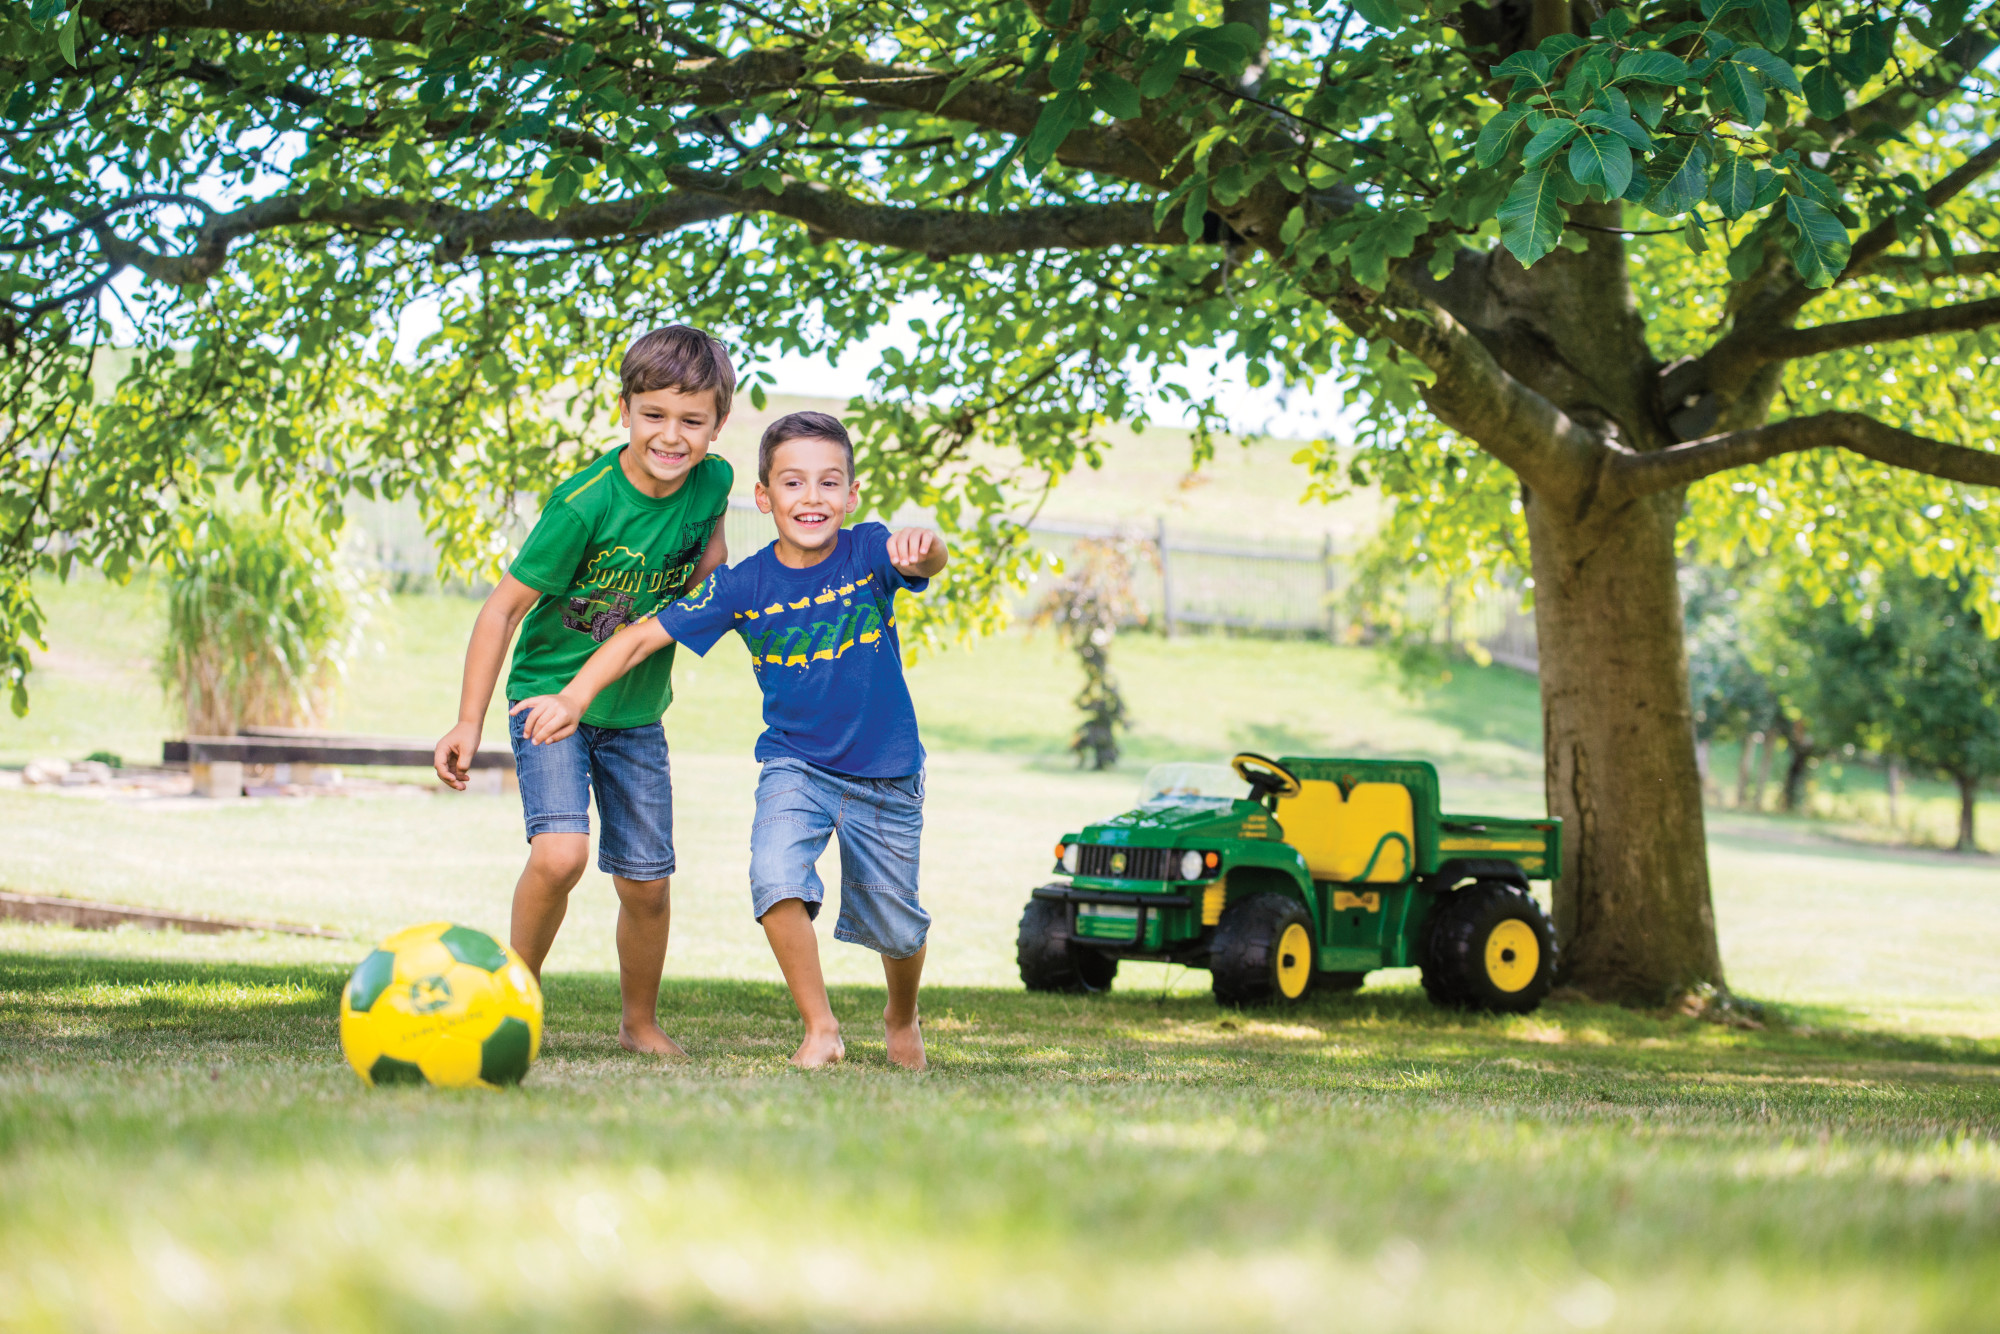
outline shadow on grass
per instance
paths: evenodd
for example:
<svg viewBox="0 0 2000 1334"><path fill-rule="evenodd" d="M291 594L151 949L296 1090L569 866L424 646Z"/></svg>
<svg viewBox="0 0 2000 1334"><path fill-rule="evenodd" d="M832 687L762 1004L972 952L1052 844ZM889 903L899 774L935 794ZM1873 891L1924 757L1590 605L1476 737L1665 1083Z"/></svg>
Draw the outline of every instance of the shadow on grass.
<svg viewBox="0 0 2000 1334"><path fill-rule="evenodd" d="M1573 1000L1554 1001L1528 1016L1473 1014L1436 1008L1414 987L1311 994L1297 1005L1236 1010L1219 1007L1206 993L1127 991L1088 996L1033 994L1013 987L927 986L923 1004L935 1069L967 1075L1047 1072L1041 1053L1060 1049L1072 1069L1177 1054L1203 1058L1204 1077L1230 1081L1230 1058L1240 1058L1244 1077L1266 1057L1303 1058L1337 1048L1347 1060L1465 1062L1531 1055L1540 1062L1622 1065L1636 1071L1731 1065L1911 1062L1979 1067L2000 1065L2000 1040L1948 1035L1898 1035L1863 1030L1864 1014L1836 1006L1772 1008L1772 1027L1759 1031L1726 1028L1676 1015ZM0 953L0 1036L18 1057L89 1051L102 1058L144 1061L199 1043L268 1044L274 1057L294 1057L300 1043L331 1044L346 969L323 965L178 962ZM782 986L761 981L668 978L662 987L661 1020L699 1055L761 1063L787 1054L799 1035L796 1014ZM551 973L545 980L548 1054L566 1059L633 1061L615 1045L620 997L615 973ZM850 985L830 989L858 1068L880 1064L881 987Z"/></svg>

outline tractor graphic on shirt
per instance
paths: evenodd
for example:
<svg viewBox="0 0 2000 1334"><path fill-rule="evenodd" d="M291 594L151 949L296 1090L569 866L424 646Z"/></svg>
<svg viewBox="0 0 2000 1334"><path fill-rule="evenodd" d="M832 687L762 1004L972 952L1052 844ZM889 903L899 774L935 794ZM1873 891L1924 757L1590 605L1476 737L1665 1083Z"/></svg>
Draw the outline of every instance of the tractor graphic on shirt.
<svg viewBox="0 0 2000 1334"><path fill-rule="evenodd" d="M613 593L608 598L596 592L569 598L562 620L566 628L587 633L599 644L608 640L632 620L633 600L629 594L622 592Z"/></svg>

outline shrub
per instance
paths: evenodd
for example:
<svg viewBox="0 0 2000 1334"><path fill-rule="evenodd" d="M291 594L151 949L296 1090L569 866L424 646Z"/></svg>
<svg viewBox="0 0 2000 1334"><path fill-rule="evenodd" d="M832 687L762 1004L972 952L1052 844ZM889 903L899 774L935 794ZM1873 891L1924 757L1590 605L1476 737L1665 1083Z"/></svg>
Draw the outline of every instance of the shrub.
<svg viewBox="0 0 2000 1334"><path fill-rule="evenodd" d="M180 705L190 735L231 735L244 724L310 726L322 718L357 643L373 595L341 557L334 539L296 516L210 514L170 549L166 640L159 659L160 678L171 699Z"/></svg>

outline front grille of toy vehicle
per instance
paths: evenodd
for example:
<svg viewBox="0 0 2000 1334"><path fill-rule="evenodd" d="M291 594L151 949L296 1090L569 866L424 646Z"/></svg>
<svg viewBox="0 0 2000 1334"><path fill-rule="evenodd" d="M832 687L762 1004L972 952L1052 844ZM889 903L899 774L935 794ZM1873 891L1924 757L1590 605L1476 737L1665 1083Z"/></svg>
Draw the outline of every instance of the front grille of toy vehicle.
<svg viewBox="0 0 2000 1334"><path fill-rule="evenodd" d="M1174 878L1173 862L1177 854L1172 848L1133 848L1086 844L1080 846L1077 874L1088 877L1162 881Z"/></svg>

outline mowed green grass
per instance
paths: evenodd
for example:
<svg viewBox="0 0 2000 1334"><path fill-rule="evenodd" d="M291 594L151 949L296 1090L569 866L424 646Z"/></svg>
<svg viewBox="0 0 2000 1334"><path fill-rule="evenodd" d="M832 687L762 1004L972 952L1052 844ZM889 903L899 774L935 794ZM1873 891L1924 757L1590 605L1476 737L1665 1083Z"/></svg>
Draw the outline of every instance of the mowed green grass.
<svg viewBox="0 0 2000 1334"><path fill-rule="evenodd" d="M1314 1000L1284 1013L1226 1014L1200 996L1039 997L1004 988L939 985L926 998L933 1071L909 1077L882 1058L876 987L839 987L835 1001L854 1038L847 1067L810 1075L783 1069L795 1022L773 983L676 980L666 1002L695 1060L668 1068L615 1049L616 986L607 974L552 974L548 1050L524 1088L499 1094L364 1090L332 1057L341 969L318 963L148 959L149 942L121 936L111 951L25 950L16 935L0 958L0 1327L11 1329L1351 1329L1895 1330L1988 1328L2000 1288L2000 1154L1993 1141L2000 1049L1993 1041L1728 1028L1575 1003L1505 1020L1441 1014L1409 988Z"/></svg>
<svg viewBox="0 0 2000 1334"><path fill-rule="evenodd" d="M932 753L923 893L936 918L925 1012L934 1069L914 1078L886 1065L874 956L826 942L851 1061L811 1076L784 1067L797 1025L743 897L755 700L734 644L677 671L675 929L661 1014L695 1059L668 1067L617 1050L612 894L594 871L579 890L547 974L548 1046L524 1087L498 1094L363 1089L337 1055L338 989L370 939L408 922L448 916L500 931L523 850L513 797L401 795L211 806L0 791L9 851L0 886L325 925L346 939L82 932L0 924L0 1330L1234 1330L1941 1330L1991 1328L1999 1292L2000 873L1988 859L1857 846L1770 818L1712 817L1717 917L1733 985L1775 1005L1761 1032L1562 1000L1524 1018L1434 1011L1406 969L1376 974L1362 993L1252 1014L1218 1010L1199 972L1128 964L1109 997L1029 997L1012 976L1012 926L1056 835L1125 804L1145 763L1231 751L1421 754L1439 762L1452 809L1530 811L1539 805L1539 713L1530 681L1502 670L1466 672L1420 701L1402 696L1371 654L1310 644L1125 638L1113 650L1138 723L1122 773L1079 774L1065 755L1074 669L1046 638L1007 637L924 661L910 676ZM0 727L4 753L85 753L100 734L155 744L163 724L133 687L145 593L84 587L90 630L62 630L32 718ZM341 726L426 736L448 722L468 602L418 598L392 602L353 677Z"/></svg>

